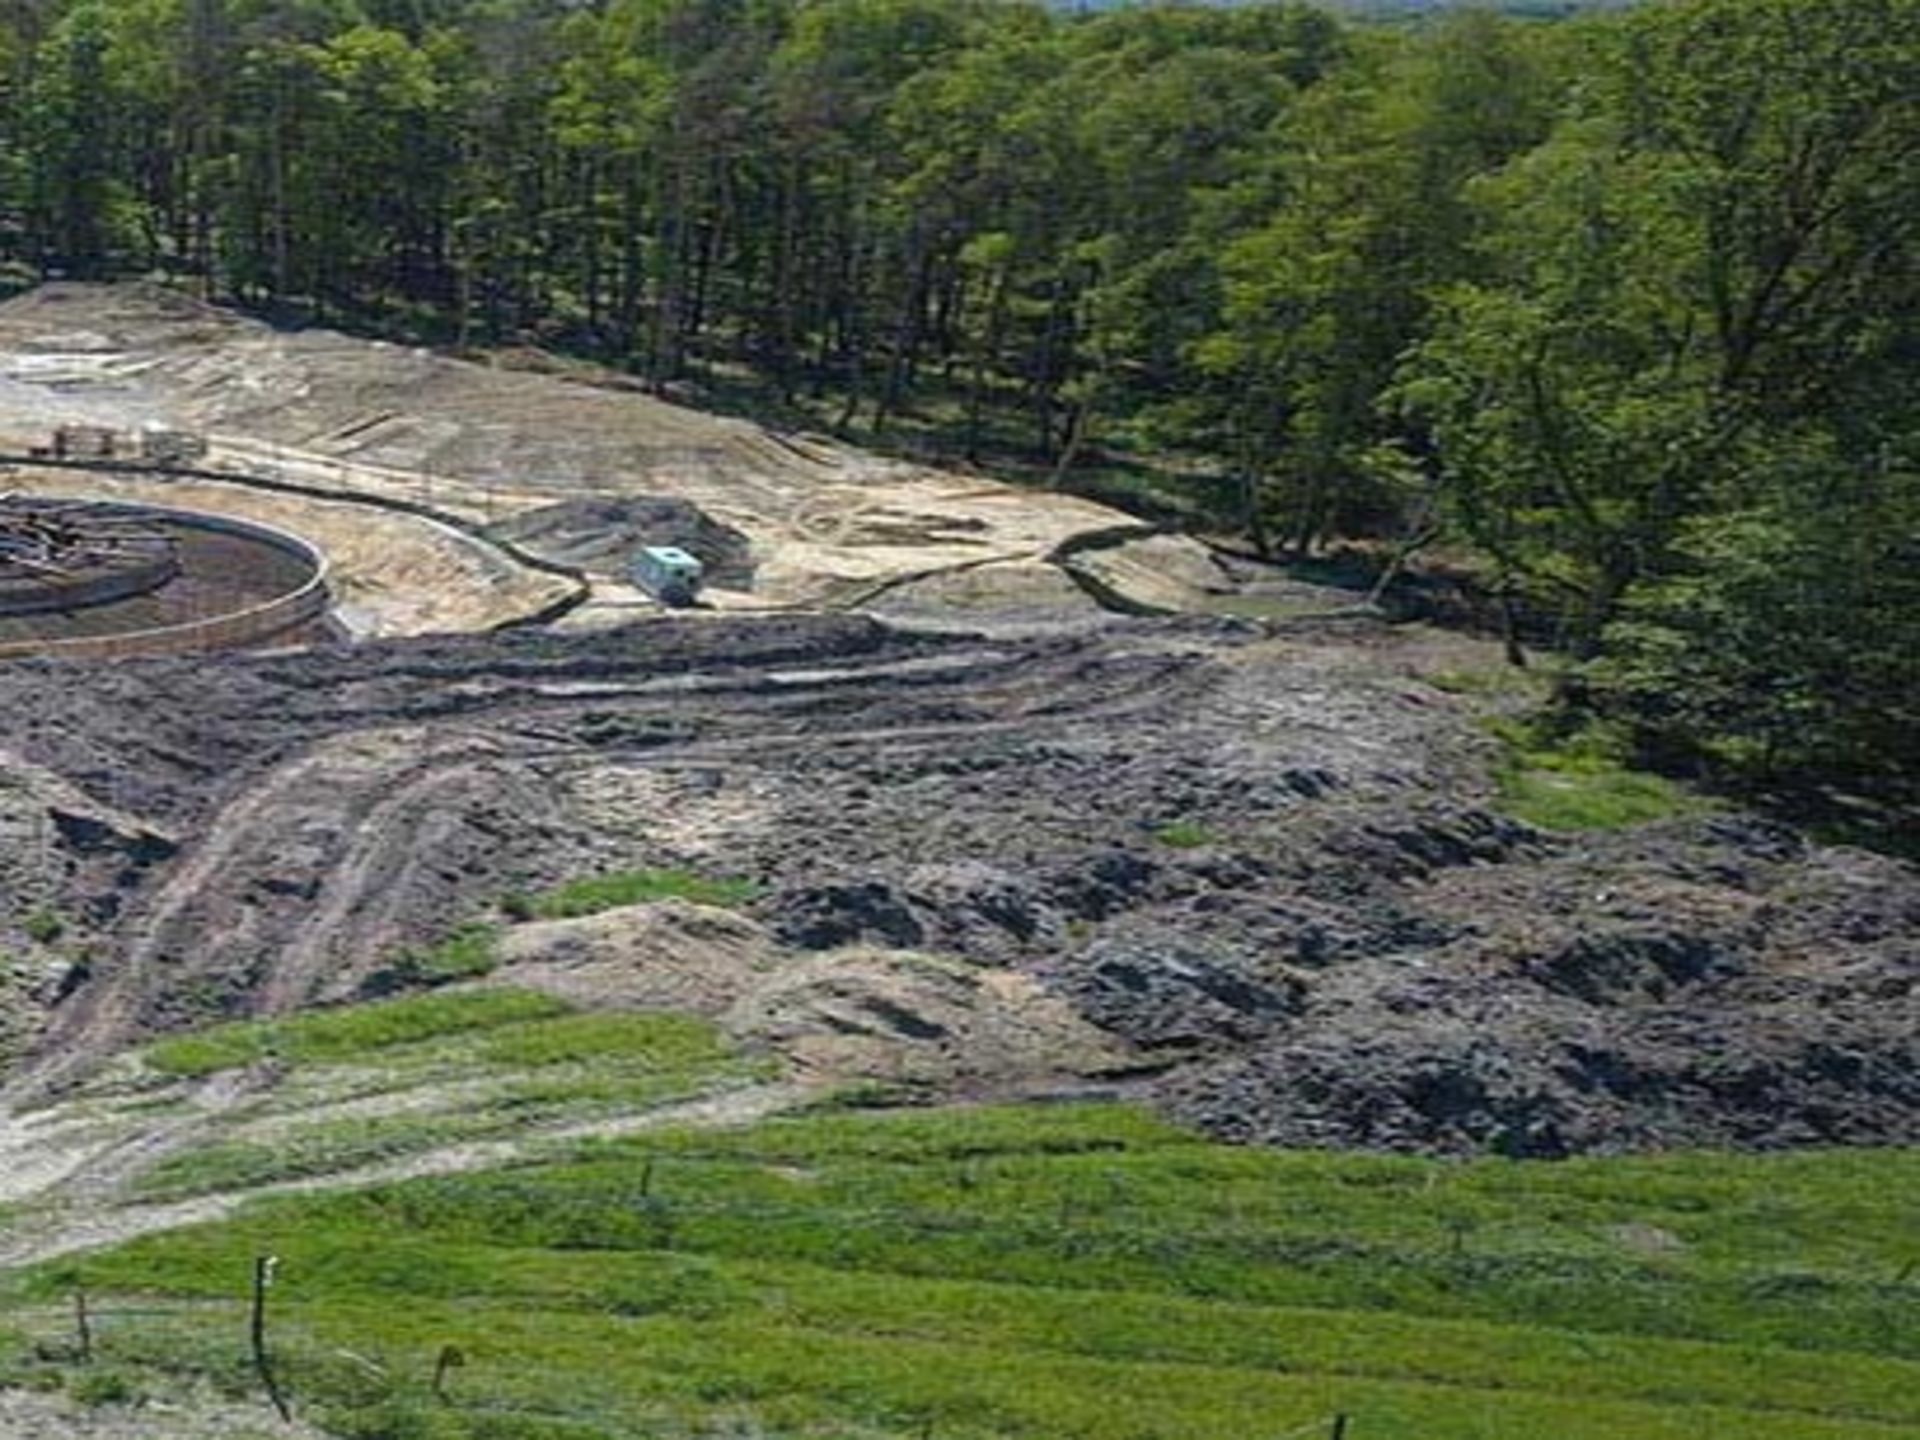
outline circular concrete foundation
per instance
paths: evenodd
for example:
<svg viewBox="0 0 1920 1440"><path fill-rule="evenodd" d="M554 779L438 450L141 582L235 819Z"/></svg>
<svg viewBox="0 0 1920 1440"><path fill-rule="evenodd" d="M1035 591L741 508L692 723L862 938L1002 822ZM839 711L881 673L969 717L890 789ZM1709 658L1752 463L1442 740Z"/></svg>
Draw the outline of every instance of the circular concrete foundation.
<svg viewBox="0 0 1920 1440"><path fill-rule="evenodd" d="M0 617L85 609L155 591L178 574L177 546L172 536L146 517L122 507L87 502L0 495Z"/></svg>
<svg viewBox="0 0 1920 1440"><path fill-rule="evenodd" d="M101 658L245 648L317 635L329 604L325 558L313 545L284 531L222 515L112 502L0 495L0 659L34 656Z"/></svg>

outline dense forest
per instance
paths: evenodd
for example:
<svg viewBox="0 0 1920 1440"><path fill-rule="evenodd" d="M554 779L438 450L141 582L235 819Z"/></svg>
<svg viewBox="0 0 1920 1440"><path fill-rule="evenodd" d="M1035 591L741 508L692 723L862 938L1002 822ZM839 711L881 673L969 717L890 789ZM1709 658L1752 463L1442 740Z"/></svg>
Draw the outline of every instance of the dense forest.
<svg viewBox="0 0 1920 1440"><path fill-rule="evenodd" d="M0 259L10 278L155 276L266 313L466 346L532 343L596 358L677 394L741 391L877 444L935 434L956 461L1016 460L1055 485L1145 454L1184 474L1207 523L1277 555L1364 535L1383 557L1422 546L1467 559L1522 632L1579 660L1568 693L1662 761L1762 783L1844 788L1896 801L1920 786L1920 0L1673 0L1539 24L1467 9L1423 25L1365 26L1304 5L1132 8L1082 16L1015 0L5 0L0 18Z"/></svg>

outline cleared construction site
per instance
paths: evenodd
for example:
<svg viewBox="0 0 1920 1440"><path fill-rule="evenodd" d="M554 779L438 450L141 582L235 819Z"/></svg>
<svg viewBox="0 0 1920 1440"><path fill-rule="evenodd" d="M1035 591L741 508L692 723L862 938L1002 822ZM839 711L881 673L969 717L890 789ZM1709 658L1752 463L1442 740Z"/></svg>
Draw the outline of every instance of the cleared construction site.
<svg viewBox="0 0 1920 1440"><path fill-rule="evenodd" d="M1504 814L1487 706L1500 704L1498 645L1364 614L1347 594L1247 578L1198 543L1079 499L930 470L673 406L618 386L509 371L321 332L284 332L153 288L58 285L0 306L0 655L0 703L9 720L0 759L0 1005L15 1103L62 1094L155 1033L383 994L438 944L500 922L502 898L604 874L669 872L737 878L755 897L728 930L695 904L586 927L515 930L489 965L575 1002L697 1010L823 1080L875 1079L970 1097L1068 1086L1143 1096L1216 1134L1275 1143L1545 1155L1637 1146L1911 1143L1920 1133L1911 970L1920 883L1910 868L1705 807L1604 836L1543 832ZM707 580L694 608L671 611L633 581L633 552L653 545L697 559ZM1208 615L1253 593L1272 613Z"/></svg>
<svg viewBox="0 0 1920 1440"><path fill-rule="evenodd" d="M711 575L700 608L714 614L864 609L976 621L1090 619L1110 609L1142 613L1205 610L1237 587L1204 548L1095 503L872 456L820 436L795 435L666 403L609 377L570 378L498 368L322 331L282 331L155 287L52 284L0 306L0 488L62 499L101 500L229 517L298 536L326 556L337 628L356 639L473 631L533 623L612 624L658 613L628 572L636 549L666 545L693 554Z"/></svg>

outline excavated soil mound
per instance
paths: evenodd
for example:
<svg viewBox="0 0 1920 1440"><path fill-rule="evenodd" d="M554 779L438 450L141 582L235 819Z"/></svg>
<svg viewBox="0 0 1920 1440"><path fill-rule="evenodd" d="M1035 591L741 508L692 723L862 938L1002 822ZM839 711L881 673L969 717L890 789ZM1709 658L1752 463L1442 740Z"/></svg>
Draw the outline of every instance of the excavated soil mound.
<svg viewBox="0 0 1920 1440"><path fill-rule="evenodd" d="M642 546L673 546L689 552L703 563L709 584L736 590L751 590L756 569L749 539L738 530L713 520L692 503L672 497L646 496L619 500L593 499L571 501L526 512L489 528L490 535L513 543L539 558L602 575L623 577L634 553Z"/></svg>
<svg viewBox="0 0 1920 1440"><path fill-rule="evenodd" d="M1138 1063L1130 1047L1088 1022L1067 1003L1018 972L911 952L857 948L808 954L781 947L762 924L727 911L672 901L623 908L587 918L516 925L501 942L498 981L538 989L574 1003L599 1008L666 1009L708 1016L743 1042L776 1050L802 1074L999 1092L1063 1077L1108 1075Z"/></svg>
<svg viewBox="0 0 1920 1440"><path fill-rule="evenodd" d="M967 1094L1003 1092L1123 1073L1138 1064L1129 1046L1095 1026L1027 975L909 952L853 949L822 954L782 967L771 981L744 996L722 1019L730 1033L788 1055L803 1075L856 1076Z"/></svg>
<svg viewBox="0 0 1920 1440"><path fill-rule="evenodd" d="M603 871L671 867L756 880L761 898L701 936L609 939L624 921L581 925L515 962L705 1010L826 1065L879 1065L875 1031L901 1073L974 1088L993 1065L1021 1078L1060 1027L993 1029L1047 1005L1151 1070L1161 1103L1215 1133L1258 1141L1537 1155L1651 1146L1920 1143L1920 874L1732 813L1591 838L1543 835L1492 811L1491 751L1470 703L1421 679L1459 662L1460 641L1353 621L1275 637L1248 623L1155 620L1045 637L920 636L852 618L668 620L577 638L543 634L396 643L301 656L0 669L11 752L0 760L0 825L41 838L0 901L0 948L45 971L50 1011L17 1095L68 1083L95 1057L160 1027L347 996L397 951L499 913L498 898ZM37 908L63 917L58 941L36 940ZM50 978L61 956L91 956L83 972Z"/></svg>
<svg viewBox="0 0 1920 1440"><path fill-rule="evenodd" d="M670 901L622 908L589 917L522 924L507 931L499 944L500 981L535 988L577 1004L598 1008L665 1009L712 1017L720 1015L776 968L778 952L762 926L752 920L723 910Z"/></svg>

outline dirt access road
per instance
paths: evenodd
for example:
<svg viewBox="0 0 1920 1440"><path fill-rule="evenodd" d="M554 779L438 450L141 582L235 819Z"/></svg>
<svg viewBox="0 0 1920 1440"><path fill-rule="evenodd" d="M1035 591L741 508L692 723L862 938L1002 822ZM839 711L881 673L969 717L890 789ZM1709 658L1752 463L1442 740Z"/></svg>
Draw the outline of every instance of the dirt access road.
<svg viewBox="0 0 1920 1440"><path fill-rule="evenodd" d="M1127 1050L1122 1069L1172 1110L1222 1135L1279 1142L1535 1154L1674 1144L1910 1143L1920 1138L1919 882L1911 868L1728 814L1579 839L1544 836L1494 813L1487 741L1469 701L1423 678L1461 658L1457 639L1355 623L1289 632L1211 621L1120 622L1070 636L994 638L900 632L866 619L656 622L588 637L540 634L397 643L345 653L0 670L0 707L10 716L0 822L41 826L42 847L7 853L5 940L23 970L67 966L16 1098L69 1082L96 1059L159 1028L348 997L395 950L492 914L501 895L614 868L678 867L758 881L747 917L779 951L801 958L866 947L943 957L1027 983ZM938 1050L964 1048L965 1025L924 995L864 990L852 977L828 1017ZM58 940L36 941L32 916L50 909L65 926ZM991 1078L947 1072L962 1092Z"/></svg>

